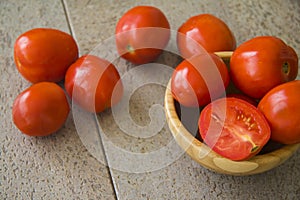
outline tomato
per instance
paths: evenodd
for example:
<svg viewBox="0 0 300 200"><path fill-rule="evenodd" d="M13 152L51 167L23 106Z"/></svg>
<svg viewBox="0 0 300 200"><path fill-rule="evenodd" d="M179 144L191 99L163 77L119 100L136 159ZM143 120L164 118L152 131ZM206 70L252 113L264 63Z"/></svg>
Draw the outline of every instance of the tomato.
<svg viewBox="0 0 300 200"><path fill-rule="evenodd" d="M72 36L64 32L55 29L45 28L37 28L28 31L19 36L16 41L14 47L14 58L16 66L19 71L24 78L33 83L42 82L42 81L59 82L63 79L68 68L78 57L78 48L76 43Z"/></svg>
<svg viewBox="0 0 300 200"><path fill-rule="evenodd" d="M260 36L247 41L242 44L234 51L230 61L230 72L232 80L236 87L249 96L255 98L262 98L269 90L278 85L295 79L298 72L298 57L295 51L289 46L284 43L281 39L271 36Z"/></svg>
<svg viewBox="0 0 300 200"><path fill-rule="evenodd" d="M135 64L144 64L153 61L160 55L167 44L169 40L170 36L170 26L168 21L162 11L157 8L150 6L136 6L125 13L120 19L117 24L115 32L116 34L116 43L118 52L120 56L129 61Z"/></svg>
<svg viewBox="0 0 300 200"><path fill-rule="evenodd" d="M123 86L118 72L114 65L106 60L100 58L96 56L90 55L84 55L71 65L66 74L65 81L65 87L67 92L73 100L86 110L90 112L100 112L114 105L119 102L122 96L123 92Z"/></svg>
<svg viewBox="0 0 300 200"><path fill-rule="evenodd" d="M264 114L268 121L271 127L271 139L278 142L285 144L291 144L300 142L300 106L299 102L300 98L300 80L297 80L279 85L272 89L263 97L259 103L258 108Z"/></svg>
<svg viewBox="0 0 300 200"><path fill-rule="evenodd" d="M229 83L229 76L227 68L225 64L221 58L214 54L210 54L208 55L199 55L183 61L178 65L172 75L171 82L171 89L174 100L175 99L181 104L188 107L196 107L203 106L209 103L213 99L220 97L221 95L225 93L225 89Z"/></svg>
<svg viewBox="0 0 300 200"><path fill-rule="evenodd" d="M227 25L220 19L210 14L199 14L201 15L194 16L190 18L178 28L177 41L178 48L181 54L184 58L188 58L192 56L197 54L202 53L202 51L197 44L198 43L207 51L211 53L219 51L233 51L236 47L236 42L235 38L233 34Z"/></svg>
<svg viewBox="0 0 300 200"><path fill-rule="evenodd" d="M56 84L51 82L41 82L35 84L28 88L18 95L14 102L12 110L13 117L13 121L17 128L22 132L30 136L46 136L51 134L59 130L65 122L68 116L69 110L69 105L65 94L62 88Z"/></svg>
<svg viewBox="0 0 300 200"><path fill-rule="evenodd" d="M208 105L201 111L198 123L200 134L206 144L217 153L231 160L243 160L248 159L257 154L269 140L271 132L267 121L261 112L257 108L245 101L237 98L230 97L216 100Z"/></svg>

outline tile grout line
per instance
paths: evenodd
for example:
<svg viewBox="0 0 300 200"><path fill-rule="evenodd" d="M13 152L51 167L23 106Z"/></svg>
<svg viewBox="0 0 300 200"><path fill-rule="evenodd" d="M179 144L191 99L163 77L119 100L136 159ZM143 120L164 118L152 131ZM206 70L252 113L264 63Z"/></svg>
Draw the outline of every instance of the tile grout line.
<svg viewBox="0 0 300 200"><path fill-rule="evenodd" d="M108 160L104 145L101 134L101 130L99 128L99 120L98 122L97 117L95 113L94 116L94 121L96 125L96 127L98 134L97 134L99 138L99 139L101 142L101 148L103 152L104 157L104 161L110 177L110 179L113 189L115 195L115 199L117 200L118 198L117 188L115 187L116 185L112 176L111 167L110 169L108 162L109 164Z"/></svg>
<svg viewBox="0 0 300 200"><path fill-rule="evenodd" d="M61 0L61 2L65 16L67 24L69 30L71 35L74 37L75 37L74 31L70 22L70 18L69 13L67 9L67 6L65 0Z"/></svg>
<svg viewBox="0 0 300 200"><path fill-rule="evenodd" d="M106 163L106 167L108 171L114 194L115 199L117 200L118 198L117 192L115 186L114 180L113 179L111 170L108 164L108 159L106 154L105 151L104 145L102 139L100 130L99 130L97 118L98 117L94 116L94 119L97 126L97 130L99 138L102 144L102 149L104 156L105 161ZM61 0L62 8L63 6L63 11L64 11L67 23L67 25L71 35L75 38L76 38L74 29L70 22L70 13L68 11L67 6L67 2L66 4L65 0Z"/></svg>

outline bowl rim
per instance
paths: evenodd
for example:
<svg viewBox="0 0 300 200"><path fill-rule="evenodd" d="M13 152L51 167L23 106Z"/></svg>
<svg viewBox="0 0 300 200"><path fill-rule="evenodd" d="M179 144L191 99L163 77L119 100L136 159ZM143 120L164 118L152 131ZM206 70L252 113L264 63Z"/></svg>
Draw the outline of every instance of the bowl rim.
<svg viewBox="0 0 300 200"><path fill-rule="evenodd" d="M184 126L181 122L177 114L175 107L175 102L172 95L171 90L171 79L170 79L166 88L164 100L164 108L167 121L170 130L173 136L177 143L191 158L204 167L216 172L223 174L236 175L240 176L258 174L272 169L278 166L284 162L294 154L300 147L300 143L294 144L285 145L280 148L268 153L256 155L248 160L238 161L233 161L229 159L225 158L211 150L208 146L194 137ZM230 53L225 55L231 55Z"/></svg>

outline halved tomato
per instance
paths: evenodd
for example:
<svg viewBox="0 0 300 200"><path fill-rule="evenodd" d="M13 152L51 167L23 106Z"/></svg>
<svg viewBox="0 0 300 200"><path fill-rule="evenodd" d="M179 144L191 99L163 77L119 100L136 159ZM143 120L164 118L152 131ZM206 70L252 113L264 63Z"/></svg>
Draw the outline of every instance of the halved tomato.
<svg viewBox="0 0 300 200"><path fill-rule="evenodd" d="M198 123L200 135L208 146L217 153L231 160L245 160L257 154L268 141L271 133L269 125L262 113L254 106L243 100L231 97L229 97L216 100L209 104L202 110Z"/></svg>

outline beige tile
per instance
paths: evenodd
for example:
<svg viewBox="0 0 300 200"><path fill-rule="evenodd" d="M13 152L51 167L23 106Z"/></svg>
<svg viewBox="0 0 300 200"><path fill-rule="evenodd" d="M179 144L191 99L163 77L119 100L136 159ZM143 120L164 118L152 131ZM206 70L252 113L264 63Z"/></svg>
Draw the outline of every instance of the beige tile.
<svg viewBox="0 0 300 200"><path fill-rule="evenodd" d="M61 1L36 1L32 0L28 1L14 0L12 1L0 1L0 65L0 74L1 78L0 91L1 106L0 115L0 139L1 143L0 152L0 193L1 199L114 199L115 197L107 168L90 155L82 144L76 133L71 114L64 128L52 136L41 138L30 138L20 133L14 126L11 119L11 111L14 98L30 84L19 75L13 61L13 45L18 35L26 31L35 27L50 27L59 29L68 33L69 30L64 11Z"/></svg>
<svg viewBox="0 0 300 200"><path fill-rule="evenodd" d="M205 169L194 162L186 155L173 157L169 163L161 164L167 156L175 156L171 152L166 151L155 159L155 157L146 157L169 144L172 139L165 123L161 125L164 120L158 109L156 122L162 128L150 137L151 131L148 136L142 131L140 136L133 135L136 131L124 131L115 123L111 109L96 115L102 132L102 138L115 188L118 199L270 199L296 199L300 192L298 179L299 175L299 153L278 168L264 174L247 177L235 177L216 174ZM235 34L238 44L255 36L262 35L275 35L281 38L293 47L300 55L300 42L297 36L300 31L300 8L299 1L294 0L284 1L277 0L255 1L226 1L157 1L151 0L143 4L155 5L164 12L170 21L172 29L176 30L188 17L201 13L212 13L224 20L228 24ZM114 33L114 29L118 19L126 11L139 3L135 1L80 1L66 0L67 11L70 18L71 27L79 44L82 55L94 50L104 56L115 55L114 46L110 43L104 45ZM136 90L128 104L133 122L140 126L147 126L151 121L148 112L152 104L162 104L164 90L162 86L154 85L147 85ZM125 75L133 68L122 60L115 60L121 74ZM93 143L89 150L100 160L99 165L105 161L102 156L98 156ZM155 172L151 167L154 162ZM174 63L172 59L165 59ZM135 159L141 155L140 160ZM174 151L180 151L174 147Z"/></svg>

